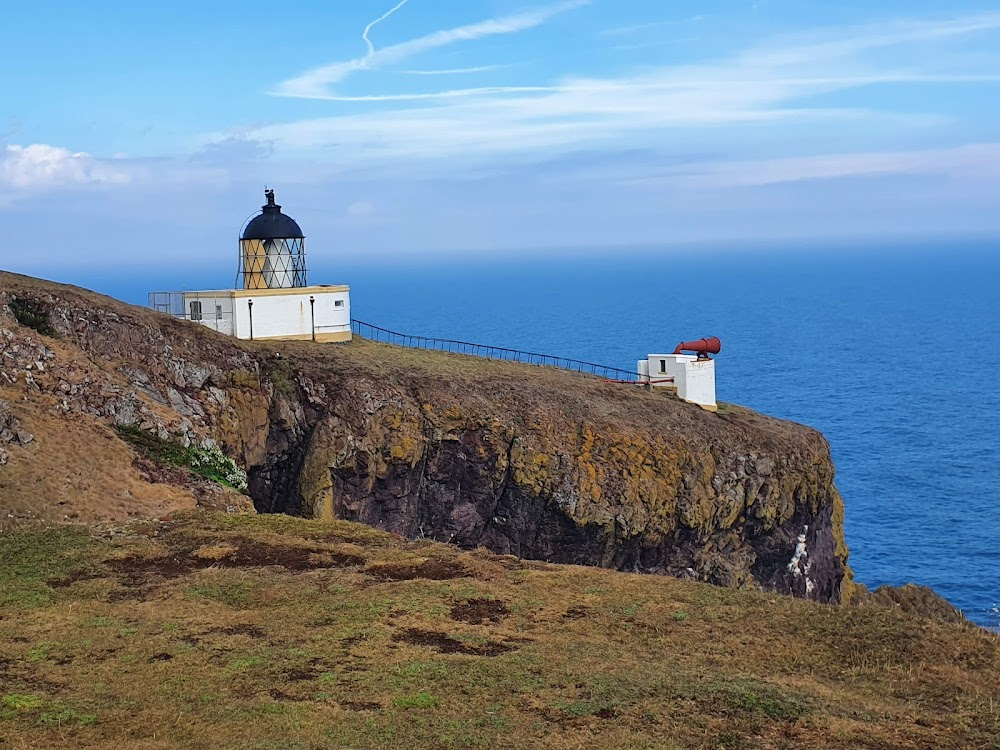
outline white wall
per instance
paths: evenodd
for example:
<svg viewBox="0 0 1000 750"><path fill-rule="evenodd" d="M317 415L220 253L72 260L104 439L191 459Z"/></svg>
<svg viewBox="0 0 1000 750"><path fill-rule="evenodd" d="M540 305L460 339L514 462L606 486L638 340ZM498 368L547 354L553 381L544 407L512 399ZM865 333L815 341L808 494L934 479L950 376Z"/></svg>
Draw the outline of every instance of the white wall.
<svg viewBox="0 0 1000 750"><path fill-rule="evenodd" d="M687 401L712 409L716 408L715 373L715 361L710 359L698 360L695 355L673 354L650 354L647 359L638 361L638 372L643 380L650 383L654 387L668 387L675 388L678 396ZM672 377L673 382L663 382Z"/></svg>
<svg viewBox="0 0 1000 750"><path fill-rule="evenodd" d="M321 287L305 287L301 293L291 294L262 294L235 297L235 334L238 338L247 339L251 337L250 304L252 300L252 333L254 339L282 337L312 337L310 297L315 299L315 320L317 338L350 331L350 311L349 290L329 291Z"/></svg>
<svg viewBox="0 0 1000 750"><path fill-rule="evenodd" d="M233 335L233 301L228 291L211 292L184 292L184 316L191 321L191 302L201 302L201 320L194 321L226 335Z"/></svg>
<svg viewBox="0 0 1000 750"><path fill-rule="evenodd" d="M700 405L713 408L717 407L716 396L715 373L715 361L711 359L698 360L686 364L686 383L685 394L680 396L684 399Z"/></svg>
<svg viewBox="0 0 1000 750"><path fill-rule="evenodd" d="M351 319L349 292L329 292L327 293L315 293L315 304L316 332L318 336L322 334L349 331ZM337 302L342 303L338 308Z"/></svg>

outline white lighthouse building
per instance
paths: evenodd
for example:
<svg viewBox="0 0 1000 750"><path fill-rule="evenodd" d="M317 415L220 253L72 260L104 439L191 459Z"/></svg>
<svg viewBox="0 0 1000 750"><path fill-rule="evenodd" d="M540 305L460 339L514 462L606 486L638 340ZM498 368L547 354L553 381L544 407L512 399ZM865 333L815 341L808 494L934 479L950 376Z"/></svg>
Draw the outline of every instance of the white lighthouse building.
<svg viewBox="0 0 1000 750"><path fill-rule="evenodd" d="M342 342L351 340L350 290L347 285L308 285L304 234L296 221L281 211L281 206L275 203L274 190L265 190L266 203L244 228L239 239L239 269L236 289L174 292L152 292L149 296L149 307L241 339L296 339L323 342Z"/></svg>

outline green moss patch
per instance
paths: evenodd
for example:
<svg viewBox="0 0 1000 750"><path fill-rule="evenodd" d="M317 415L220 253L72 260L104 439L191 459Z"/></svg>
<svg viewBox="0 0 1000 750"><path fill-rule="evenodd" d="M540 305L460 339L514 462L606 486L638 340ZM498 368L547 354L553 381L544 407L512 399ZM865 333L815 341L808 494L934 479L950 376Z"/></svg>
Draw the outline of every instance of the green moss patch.
<svg viewBox="0 0 1000 750"><path fill-rule="evenodd" d="M20 324L31 328L43 335L53 338L58 338L58 333L50 324L48 312L38 301L26 298L14 297L8 304L9 309Z"/></svg>
<svg viewBox="0 0 1000 750"><path fill-rule="evenodd" d="M197 475L231 488L244 494L247 490L247 477L245 472L231 459L224 454L217 447L205 448L194 446L184 446L176 441L162 438L133 426L117 426L116 430L121 438L132 445L142 456L160 464L164 464L188 470Z"/></svg>

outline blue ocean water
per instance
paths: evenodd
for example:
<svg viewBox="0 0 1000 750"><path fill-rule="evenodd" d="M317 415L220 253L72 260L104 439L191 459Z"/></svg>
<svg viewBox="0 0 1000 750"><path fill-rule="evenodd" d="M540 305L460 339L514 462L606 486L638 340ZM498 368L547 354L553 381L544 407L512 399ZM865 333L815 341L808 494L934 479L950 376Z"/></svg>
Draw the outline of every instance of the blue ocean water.
<svg viewBox="0 0 1000 750"><path fill-rule="evenodd" d="M1000 626L1000 261L1000 243L980 246L785 250L781 252L614 252L478 261L470 257L387 264L313 265L312 281L350 282L354 317L394 330L527 349L632 369L640 356L671 349L680 341L716 334L724 343L717 361L718 398L819 428L830 442L846 507L846 534L857 579L869 586L915 582L932 586L978 624ZM132 302L145 301L135 283L106 279L93 286Z"/></svg>

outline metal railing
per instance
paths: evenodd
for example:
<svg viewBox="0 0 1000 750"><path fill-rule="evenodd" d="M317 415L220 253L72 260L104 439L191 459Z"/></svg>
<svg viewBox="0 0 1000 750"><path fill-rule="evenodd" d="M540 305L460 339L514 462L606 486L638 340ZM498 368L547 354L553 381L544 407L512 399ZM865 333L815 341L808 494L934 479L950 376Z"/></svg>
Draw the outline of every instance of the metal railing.
<svg viewBox="0 0 1000 750"><path fill-rule="evenodd" d="M182 317L186 315L184 307L184 292L172 291L148 292L148 307L154 310L178 317Z"/></svg>
<svg viewBox="0 0 1000 750"><path fill-rule="evenodd" d="M225 297L215 292L149 292L148 297L148 306L152 309L172 316L177 319L195 322L224 334L232 335L234 326L233 321L234 316L232 310L224 310L216 301Z"/></svg>
<svg viewBox="0 0 1000 750"><path fill-rule="evenodd" d="M353 334L366 339L404 347L446 352L498 360L545 366L601 377L607 380L626 383L647 383L637 372L575 359L496 346L446 339L405 334L393 331L358 320L352 319L351 326Z"/></svg>

